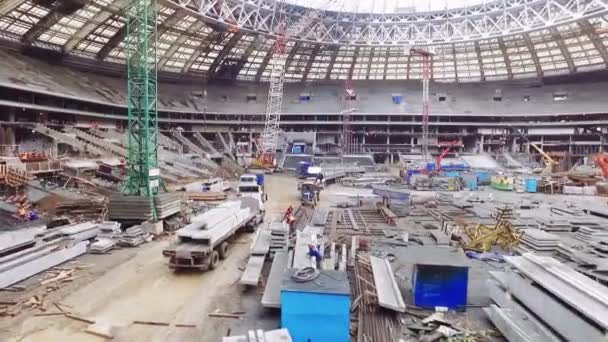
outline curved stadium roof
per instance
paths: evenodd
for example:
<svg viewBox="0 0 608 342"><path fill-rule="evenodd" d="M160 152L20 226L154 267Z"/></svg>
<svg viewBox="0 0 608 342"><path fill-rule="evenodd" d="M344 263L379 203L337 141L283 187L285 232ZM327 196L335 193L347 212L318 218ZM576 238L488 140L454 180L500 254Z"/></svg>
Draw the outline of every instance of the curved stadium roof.
<svg viewBox="0 0 608 342"><path fill-rule="evenodd" d="M291 80L389 79L420 79L421 65L417 58L406 53L406 46L417 46L434 50L433 77L437 81L468 82L531 78L605 69L608 63L608 0L552 0L448 1L414 0L385 0L388 5L379 10L374 5L365 11L363 6L375 2L366 0L335 0L332 10L318 12L319 18L311 27L291 37L287 47L287 78ZM276 34L276 18L285 18L291 27L312 10L292 3L304 3L300 0L288 0L284 3L268 0L158 0L158 62L160 70L219 79L264 80L269 72L267 66ZM90 60L125 64L125 20L122 14L127 0L1 0L0 5L0 39L26 46L49 48L67 55L81 56ZM309 6L321 7L325 0L306 1ZM358 8L340 7L339 2L357 4Z"/></svg>

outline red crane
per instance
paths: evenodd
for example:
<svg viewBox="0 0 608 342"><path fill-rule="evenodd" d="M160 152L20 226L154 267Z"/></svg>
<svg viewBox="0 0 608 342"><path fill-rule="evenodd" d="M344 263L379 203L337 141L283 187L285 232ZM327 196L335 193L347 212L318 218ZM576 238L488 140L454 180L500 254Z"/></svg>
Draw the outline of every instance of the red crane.
<svg viewBox="0 0 608 342"><path fill-rule="evenodd" d="M595 157L595 161L598 166L600 169L604 178L608 180L608 155L599 153Z"/></svg>

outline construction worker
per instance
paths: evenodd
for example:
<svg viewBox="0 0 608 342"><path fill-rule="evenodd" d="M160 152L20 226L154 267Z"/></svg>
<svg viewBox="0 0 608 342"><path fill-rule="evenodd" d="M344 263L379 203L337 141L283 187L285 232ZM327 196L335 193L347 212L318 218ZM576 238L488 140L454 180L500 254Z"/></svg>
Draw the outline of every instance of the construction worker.
<svg viewBox="0 0 608 342"><path fill-rule="evenodd" d="M315 259L318 265L322 260L322 258L323 258L321 253L319 247L312 244L308 244L309 252L308 252L311 257L315 257Z"/></svg>
<svg viewBox="0 0 608 342"><path fill-rule="evenodd" d="M293 230L295 223L295 218L293 206L289 206L286 212L285 211L284 220L286 221L290 228L290 230Z"/></svg>

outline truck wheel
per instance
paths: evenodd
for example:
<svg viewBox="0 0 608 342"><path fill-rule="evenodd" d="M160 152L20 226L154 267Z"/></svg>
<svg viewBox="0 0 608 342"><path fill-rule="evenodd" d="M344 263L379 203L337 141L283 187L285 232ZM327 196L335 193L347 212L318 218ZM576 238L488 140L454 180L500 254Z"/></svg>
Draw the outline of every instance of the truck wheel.
<svg viewBox="0 0 608 342"><path fill-rule="evenodd" d="M225 242L220 245L218 250L219 254L219 258L222 260L226 259L228 251L228 244L229 243Z"/></svg>
<svg viewBox="0 0 608 342"><path fill-rule="evenodd" d="M219 255L218 251L214 250L209 257L209 269L212 270L216 268L219 263Z"/></svg>

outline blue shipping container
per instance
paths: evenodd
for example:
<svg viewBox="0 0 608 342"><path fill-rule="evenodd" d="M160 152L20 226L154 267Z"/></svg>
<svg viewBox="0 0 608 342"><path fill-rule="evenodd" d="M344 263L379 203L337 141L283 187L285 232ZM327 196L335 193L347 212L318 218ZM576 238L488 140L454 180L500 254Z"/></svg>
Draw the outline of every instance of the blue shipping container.
<svg viewBox="0 0 608 342"><path fill-rule="evenodd" d="M457 171L446 171L445 174L446 177L459 177L460 175L461 174Z"/></svg>
<svg viewBox="0 0 608 342"><path fill-rule="evenodd" d="M413 292L414 305L421 308L432 309L436 307L446 307L452 310L465 310L467 302L468 272L468 267L441 266L435 265L416 265L414 271L413 282L412 286Z"/></svg>
<svg viewBox="0 0 608 342"><path fill-rule="evenodd" d="M538 184L538 180L534 178L528 178L530 179L526 179L526 192L531 193L535 193L537 192Z"/></svg>
<svg viewBox="0 0 608 342"><path fill-rule="evenodd" d="M281 290L281 327L288 329L294 342L350 342L350 336L350 289L345 273L336 271L322 271L319 277L314 281L302 283L296 283L290 279L290 272L285 272Z"/></svg>
<svg viewBox="0 0 608 342"><path fill-rule="evenodd" d="M474 191L478 190L477 176L473 174L466 174L462 176L466 184L466 188L471 189L469 190Z"/></svg>

